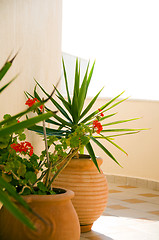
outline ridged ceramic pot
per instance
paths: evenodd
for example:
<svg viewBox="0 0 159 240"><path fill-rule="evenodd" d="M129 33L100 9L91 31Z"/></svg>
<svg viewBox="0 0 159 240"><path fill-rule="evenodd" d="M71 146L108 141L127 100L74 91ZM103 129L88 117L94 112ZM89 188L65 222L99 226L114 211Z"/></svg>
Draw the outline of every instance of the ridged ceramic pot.
<svg viewBox="0 0 159 240"><path fill-rule="evenodd" d="M2 207L0 211L0 239L3 240L80 240L80 227L78 217L76 212L72 204L71 200L75 194L69 190L67 191L63 191L63 193L54 195L30 195L23 197L29 204L35 212L37 212L46 222L46 224L34 215L30 214L29 215L31 219L35 225L37 229L37 231L30 230L18 220L9 213L5 207Z"/></svg>
<svg viewBox="0 0 159 240"><path fill-rule="evenodd" d="M72 201L78 215L81 227L81 232L86 232L90 231L94 221L98 219L101 215L106 207L107 200L108 196L108 187L106 178L102 172L102 170L100 174L91 158L87 155L80 155L80 158L76 158L72 159L65 169L61 172L55 181L53 186L63 187L71 190L75 192L75 196ZM99 168L103 161L103 160L98 157L97 160Z"/></svg>

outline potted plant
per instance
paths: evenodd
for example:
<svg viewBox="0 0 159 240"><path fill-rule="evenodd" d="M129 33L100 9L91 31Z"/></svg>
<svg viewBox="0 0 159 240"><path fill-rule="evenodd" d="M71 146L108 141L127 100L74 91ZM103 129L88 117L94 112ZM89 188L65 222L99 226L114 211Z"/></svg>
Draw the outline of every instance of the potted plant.
<svg viewBox="0 0 159 240"><path fill-rule="evenodd" d="M44 101L38 102L36 98L25 103L30 107L23 112L11 117L8 113L0 123L0 184L1 182L0 190L1 194L0 199L4 204L0 210L0 238L4 240L7 239L23 239L27 240L32 239L44 239L48 240L53 239L78 240L80 236L80 230L78 217L71 202L71 200L75 194L71 191L52 187L52 182L64 167L71 157L73 157L82 143L82 140L71 149L64 136L60 141L55 137L46 138L45 119L56 113L52 112L44 113L42 112ZM26 141L26 136L23 129L30 126L42 120L43 120L43 127L44 135L45 149L38 157L34 152L33 147L30 142ZM39 111L43 114L20 122L18 118L31 111ZM54 153L49 152L49 147L53 144L55 147ZM56 171L56 166L60 163L62 164L60 170ZM33 229L32 230L28 229L23 223ZM71 134L73 138L75 133ZM24 216L21 211L25 212ZM19 222L20 219L24 223Z"/></svg>
<svg viewBox="0 0 159 240"><path fill-rule="evenodd" d="M71 94L69 90L66 69L63 61L63 67L67 98L65 98L56 88L57 96L61 103L60 103L52 97L50 100L60 113L62 115L54 115L52 119L45 120L53 126L45 129L47 134L56 136L60 139L64 136L69 140L70 135L75 132L77 128L81 128L87 140L80 148L78 153L73 158L64 170L58 177L55 182L57 186L62 186L74 190L75 194L75 198L72 200L79 217L82 232L89 231L93 223L103 212L106 206L108 191L107 181L100 168L102 161L100 158L96 158L91 142L93 142L99 146L105 153L109 157L120 166L116 158L112 154L98 139L104 139L105 141L110 143L126 154L124 150L113 141L114 137L121 136L134 133L138 133L141 129L110 128L114 125L136 120L138 118L118 121L112 121L102 124L102 121L111 119L116 113L107 114L108 110L113 108L127 99L118 100L122 93L98 108L96 111L90 112L93 105L97 99L102 90L102 88L84 109L84 105L86 98L94 67L94 62L89 72L89 62L84 77L80 84L80 67L79 60L76 59L75 73L73 94L71 100ZM42 134L42 127L36 125L28 129ZM35 81L45 95L50 96L37 81ZM34 96L40 101L41 99L35 87L34 92ZM87 150L88 155L84 154L84 145ZM79 141L78 136L74 138L74 142ZM46 112L51 110L45 106ZM34 97L27 93L25 94L29 97Z"/></svg>
<svg viewBox="0 0 159 240"><path fill-rule="evenodd" d="M0 200L3 205L4 206L18 219L24 224L28 227L32 229L36 229L35 228L33 224L30 220L30 219L26 217L24 213L14 204L12 200L16 200L19 204L29 211L33 212L31 208L29 206L23 199L7 181L0 175ZM35 109L39 106L38 102L35 107L35 105L31 108L21 112L11 117L4 119L0 122L0 160L1 158L1 153L3 153L5 148L7 147L8 141L8 134L12 134L16 131L20 131L20 130L28 127L42 120L44 120L48 118L48 117L52 115L52 113L43 114L43 115L30 118L31 119L21 121L21 123L18 123L15 119L24 115L29 112L34 110ZM13 58L8 57L8 58L1 68L0 71L0 81L4 80L4 78L6 74L9 70L12 65L15 58L16 58L16 54ZM1 93L15 80L17 76L15 76L15 77L4 85L0 87L0 93ZM47 101L43 101L40 105L45 103Z"/></svg>
<svg viewBox="0 0 159 240"><path fill-rule="evenodd" d="M24 131L16 131L15 134L8 135L7 146L1 150L0 167L0 173L2 177L13 186L18 194L23 195L24 200L29 204L32 209L34 214L29 213L25 212L35 225L37 231L28 230L3 207L0 212L0 235L2 239L39 239L67 239L78 240L80 236L80 230L78 218L71 201L74 195L73 191L51 187L55 178L65 166L65 165L76 153L82 143L82 135L80 132L78 137L81 137L81 141L70 148L70 143L68 144L66 137L62 137L60 141L55 137L46 138L44 126L44 131L45 150L41 152L40 156L34 155L33 147L30 142L26 141L26 137ZM52 144L56 147L53 153L49 151L49 148ZM72 138L79 132L78 129L69 137ZM61 164L61 169L56 170L57 165ZM4 119L12 117L5 114ZM35 214L37 212L38 218Z"/></svg>

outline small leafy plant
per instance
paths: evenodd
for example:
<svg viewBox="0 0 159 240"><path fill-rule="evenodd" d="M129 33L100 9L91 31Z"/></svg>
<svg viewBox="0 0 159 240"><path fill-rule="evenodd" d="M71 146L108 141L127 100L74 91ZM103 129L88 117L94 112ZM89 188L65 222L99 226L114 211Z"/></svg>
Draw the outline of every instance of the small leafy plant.
<svg viewBox="0 0 159 240"><path fill-rule="evenodd" d="M78 126L73 133L68 136L70 137L63 137L59 139L55 136L50 136L47 138L44 134L45 148L41 153L40 156L36 155L30 142L26 141L26 136L23 130L17 131L13 134L7 135L4 140L0 146L0 174L4 180L8 182L15 188L16 192L22 195L35 194L43 195L44 194L54 194L52 186L53 181L67 164L70 160L79 150L83 146L89 142L89 137L85 135L85 132L90 129L85 129L85 126ZM12 117L8 114L4 116L4 120ZM54 151L48 151L53 144L54 148ZM35 98L32 101L33 105L35 102Z"/></svg>

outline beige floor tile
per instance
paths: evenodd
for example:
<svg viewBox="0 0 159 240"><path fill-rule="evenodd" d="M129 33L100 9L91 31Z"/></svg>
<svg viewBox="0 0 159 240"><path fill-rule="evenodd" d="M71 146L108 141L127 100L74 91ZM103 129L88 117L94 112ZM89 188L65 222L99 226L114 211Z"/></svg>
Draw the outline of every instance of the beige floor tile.
<svg viewBox="0 0 159 240"><path fill-rule="evenodd" d="M93 240L106 240L111 238L107 238L107 237L103 235L104 236L100 235L98 236L89 237L86 239Z"/></svg>
<svg viewBox="0 0 159 240"><path fill-rule="evenodd" d="M138 203L144 203L145 201L138 199L128 199L124 200L121 200L129 203L133 203L131 204L135 203L133 204Z"/></svg>
<svg viewBox="0 0 159 240"><path fill-rule="evenodd" d="M159 197L159 195L157 194L150 193L147 193L143 194L139 194L140 196L149 197Z"/></svg>
<svg viewBox="0 0 159 240"><path fill-rule="evenodd" d="M115 210L128 209L128 208L121 205L109 205L108 208L115 209Z"/></svg>
<svg viewBox="0 0 159 240"><path fill-rule="evenodd" d="M159 216L159 211L152 211L148 213L154 214Z"/></svg>
<svg viewBox="0 0 159 240"><path fill-rule="evenodd" d="M138 187L126 185L121 186L123 185L118 186L120 185L116 186L118 187L127 189L136 188Z"/></svg>
<svg viewBox="0 0 159 240"><path fill-rule="evenodd" d="M146 199L143 197L141 198L145 200L148 202L153 203L159 205L159 197L152 198Z"/></svg>
<svg viewBox="0 0 159 240"><path fill-rule="evenodd" d="M125 202L124 206L129 208L133 210L138 210L140 212L145 212L145 213L150 211L154 211L159 209L159 205L158 205L151 203L147 202L139 203L132 203L134 204L126 202Z"/></svg>
<svg viewBox="0 0 159 240"><path fill-rule="evenodd" d="M107 197L110 198L111 196L111 201L115 200L122 201L124 199L130 199L134 197L135 196L133 196L130 194L125 192L122 194L118 193L114 194L111 194ZM108 204L110 201L110 199L108 199Z"/></svg>
<svg viewBox="0 0 159 240"><path fill-rule="evenodd" d="M111 189L110 188L109 193L117 193L122 192L122 191Z"/></svg>

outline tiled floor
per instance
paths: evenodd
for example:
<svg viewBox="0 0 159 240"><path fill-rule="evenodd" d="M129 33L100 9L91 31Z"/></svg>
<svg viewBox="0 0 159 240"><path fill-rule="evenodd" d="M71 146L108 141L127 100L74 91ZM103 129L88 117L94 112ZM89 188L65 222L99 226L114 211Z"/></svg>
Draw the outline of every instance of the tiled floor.
<svg viewBox="0 0 159 240"><path fill-rule="evenodd" d="M159 192L148 189L141 188L129 186L125 186L120 184L109 183L109 194L107 207L103 214L93 225L91 232L81 234L80 240L141 240L159 240Z"/></svg>

